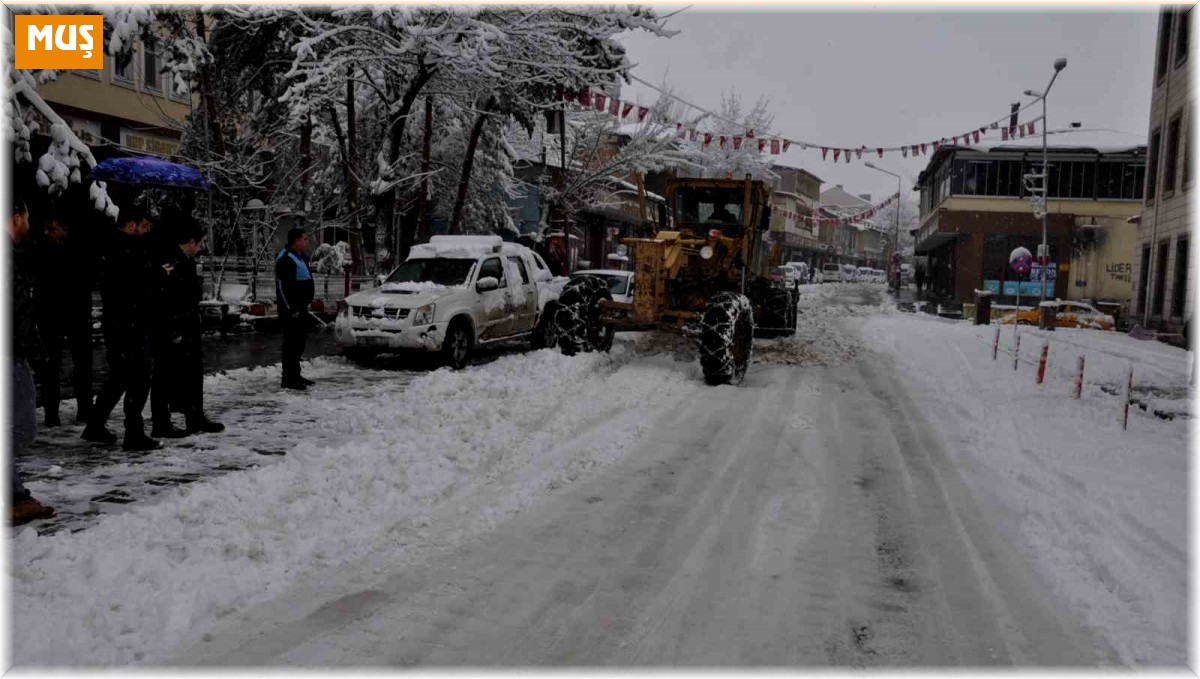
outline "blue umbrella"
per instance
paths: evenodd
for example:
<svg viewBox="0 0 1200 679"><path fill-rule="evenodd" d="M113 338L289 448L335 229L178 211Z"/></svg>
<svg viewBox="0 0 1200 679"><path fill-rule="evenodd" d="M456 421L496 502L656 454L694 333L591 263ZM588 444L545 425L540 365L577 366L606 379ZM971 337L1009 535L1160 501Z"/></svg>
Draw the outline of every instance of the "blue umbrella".
<svg viewBox="0 0 1200 679"><path fill-rule="evenodd" d="M130 184L207 190L210 186L198 169L150 157L118 157L107 159L99 163L92 169L91 176L94 180L110 181Z"/></svg>

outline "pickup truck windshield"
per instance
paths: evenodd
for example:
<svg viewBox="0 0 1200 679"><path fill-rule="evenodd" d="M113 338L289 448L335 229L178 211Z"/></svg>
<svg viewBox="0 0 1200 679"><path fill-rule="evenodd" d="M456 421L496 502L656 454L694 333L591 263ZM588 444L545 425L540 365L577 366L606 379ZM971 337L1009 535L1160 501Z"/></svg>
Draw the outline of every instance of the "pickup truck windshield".
<svg viewBox="0 0 1200 679"><path fill-rule="evenodd" d="M464 284L475 263L474 259L429 258L408 260L401 264L389 277L386 282L391 283L416 283L427 282L447 286L456 286Z"/></svg>

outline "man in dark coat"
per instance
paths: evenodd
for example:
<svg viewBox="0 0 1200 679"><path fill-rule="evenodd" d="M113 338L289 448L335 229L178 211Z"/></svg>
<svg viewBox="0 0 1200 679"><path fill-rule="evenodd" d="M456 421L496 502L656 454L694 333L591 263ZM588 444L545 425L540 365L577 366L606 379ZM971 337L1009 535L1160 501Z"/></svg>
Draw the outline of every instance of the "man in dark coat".
<svg viewBox="0 0 1200 679"><path fill-rule="evenodd" d="M163 313L157 332L151 398L153 423L152 436L175 438L195 433L217 433L224 430L224 425L209 419L203 411L203 389L202 324L199 305L202 297L202 283L194 257L204 248L204 233L197 223L185 217L173 235L171 246L160 252L159 264L168 274L162 290L161 308ZM186 430L177 430L169 418L173 406L185 414Z"/></svg>
<svg viewBox="0 0 1200 679"><path fill-rule="evenodd" d="M44 222L43 236L35 241L33 251L34 296L39 334L46 349L47 357L39 374L45 426L59 427L60 375L64 350L70 349L73 370L73 389L77 406L76 423L87 423L92 405L92 370L91 321L93 273L96 265L81 242L81 234L74 228L69 229L65 215L52 213Z"/></svg>
<svg viewBox="0 0 1200 679"><path fill-rule="evenodd" d="M308 309L314 297L314 282L308 267L307 251L309 244L308 236L303 229L295 228L288 231L288 245L277 255L275 265L277 303L279 316L283 332L282 363L282 388L304 390L313 383L301 375L300 361L305 347Z"/></svg>
<svg viewBox="0 0 1200 679"><path fill-rule="evenodd" d="M153 226L147 215L135 205L122 208L118 221L119 227L112 235L105 253L101 283L103 310L102 324L109 374L96 399L91 418L82 435L85 440L108 444L115 443L117 437L105 427L109 416L124 394L125 433L122 449L136 451L152 450L159 447L159 442L145 435L142 413L149 393L152 364L150 349L150 329L160 311L154 307L167 274L166 270L151 260L143 239Z"/></svg>
<svg viewBox="0 0 1200 679"><path fill-rule="evenodd" d="M23 485L15 464L16 456L36 437L36 389L29 363L43 359L43 351L36 326L32 285L30 279L28 251L21 247L28 238L29 228L28 211L21 199L14 199L6 229L9 235L7 253L12 278L10 330L12 334L8 358L11 371L11 407L8 431L11 445L9 463L10 486L9 491L9 516L11 525L20 525L36 519L48 518L56 513L54 509L37 501Z"/></svg>

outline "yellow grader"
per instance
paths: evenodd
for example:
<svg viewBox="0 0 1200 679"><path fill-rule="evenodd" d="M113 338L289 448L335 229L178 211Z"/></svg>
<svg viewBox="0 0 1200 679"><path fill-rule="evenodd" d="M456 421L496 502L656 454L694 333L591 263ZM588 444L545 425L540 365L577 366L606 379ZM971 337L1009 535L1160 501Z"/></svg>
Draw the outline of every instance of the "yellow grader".
<svg viewBox="0 0 1200 679"><path fill-rule="evenodd" d="M614 302L603 279L587 276L574 277L564 288L554 311L557 344L565 354L610 349L616 331L655 330L679 333L696 340L703 374L708 384L739 384L743 378L751 359L753 338L795 333L798 293L772 285L762 239L770 223L769 188L747 175L745 180L685 178L670 180L666 192L674 230L657 231L651 238L625 238L621 242L631 249L635 266L633 303Z"/></svg>

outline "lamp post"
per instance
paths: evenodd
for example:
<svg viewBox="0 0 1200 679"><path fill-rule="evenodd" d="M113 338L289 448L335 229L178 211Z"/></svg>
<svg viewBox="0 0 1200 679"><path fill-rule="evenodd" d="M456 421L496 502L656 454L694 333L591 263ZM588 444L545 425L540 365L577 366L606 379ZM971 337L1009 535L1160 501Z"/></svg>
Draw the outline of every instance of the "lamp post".
<svg viewBox="0 0 1200 679"><path fill-rule="evenodd" d="M1048 224L1049 220L1048 203L1048 177L1047 122L1046 101L1050 90L1056 79L1059 72L1067 66L1067 58L1058 58L1053 62L1054 72L1049 83L1043 93L1032 90L1026 90L1023 94L1042 100L1043 112L1041 124L1042 131L1043 163L1041 173L1041 194L1042 238L1038 253L1038 260L1041 265L1041 274L1042 280L1040 301L1045 302L1048 276L1047 267L1049 263L1048 240Z"/></svg>
<svg viewBox="0 0 1200 679"><path fill-rule="evenodd" d="M898 256L899 250L899 234L901 199L901 183L902 179L900 175L881 168L868 161L863 164L867 167L888 174L897 178L897 199L895 211L896 216L893 240L893 257ZM900 272L895 270L893 278L893 289L898 293L900 289ZM888 261L888 266L892 269L892 262Z"/></svg>

